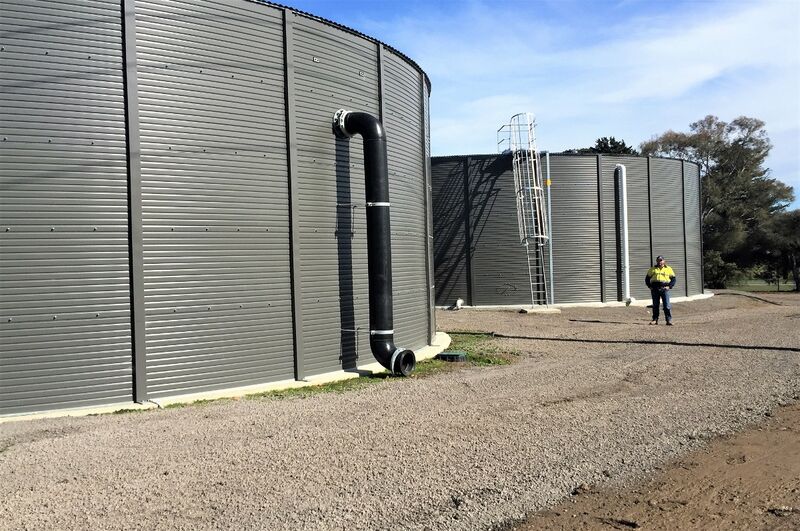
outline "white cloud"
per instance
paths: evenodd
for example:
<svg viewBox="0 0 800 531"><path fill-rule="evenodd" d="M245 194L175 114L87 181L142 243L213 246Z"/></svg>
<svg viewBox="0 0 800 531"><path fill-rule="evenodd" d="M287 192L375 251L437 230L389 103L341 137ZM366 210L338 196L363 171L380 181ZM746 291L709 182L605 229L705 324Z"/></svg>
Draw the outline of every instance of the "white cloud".
<svg viewBox="0 0 800 531"><path fill-rule="evenodd" d="M791 22L791 12L796 10L786 3L765 3L751 6L745 10L725 17L698 21L691 25L655 29L660 36L649 38L644 35L582 51L569 58L573 64L591 68L586 59L592 62L602 57L615 58L609 68L624 80L624 86L603 95L601 101L622 102L645 98L670 98L677 97L716 78L744 68L774 66L785 72L798 69L797 25ZM794 42L794 53L790 50Z"/></svg>
<svg viewBox="0 0 800 531"><path fill-rule="evenodd" d="M606 40L587 44L571 35L567 26L542 31L521 13L515 18L513 12L475 3L464 14L456 14L434 29L421 27L418 20L411 20L401 33L411 34L409 54L421 63L432 79L432 145L434 154L494 152L496 129L516 112L533 111L538 115L540 144L554 150L591 145L598 136L615 135L634 145L668 129L687 130L690 123L712 113L727 121L744 114L765 120L775 147L768 164L781 171L777 177L800 190L800 165L797 132L800 125L800 4L792 2L703 4L702 11L666 16L621 20L603 34Z"/></svg>
<svg viewBox="0 0 800 531"><path fill-rule="evenodd" d="M687 3L652 15L653 4L625 1L616 6L603 4L614 16L599 17L593 4L568 2L522 3L484 3L476 0L448 13L433 3L424 11L413 11L385 22L373 22L369 31L402 50L420 64L432 79L431 118L433 154L494 153L497 128L517 112L536 112L540 147L554 150L591 145L597 137L613 135L634 145L668 129L688 130L688 124L712 113L727 121L744 114L765 120L775 147L767 162L776 177L800 190L800 1Z"/></svg>

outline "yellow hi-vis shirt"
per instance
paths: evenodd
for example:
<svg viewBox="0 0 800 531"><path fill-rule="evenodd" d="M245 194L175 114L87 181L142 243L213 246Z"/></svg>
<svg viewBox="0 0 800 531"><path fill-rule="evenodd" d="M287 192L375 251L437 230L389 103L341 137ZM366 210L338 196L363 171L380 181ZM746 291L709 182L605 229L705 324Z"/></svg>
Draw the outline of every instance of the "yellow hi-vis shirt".
<svg viewBox="0 0 800 531"><path fill-rule="evenodd" d="M670 283L672 277L675 277L675 273L671 267L667 265L663 267L653 266L648 270L647 275L651 282L656 282L661 283L666 285Z"/></svg>

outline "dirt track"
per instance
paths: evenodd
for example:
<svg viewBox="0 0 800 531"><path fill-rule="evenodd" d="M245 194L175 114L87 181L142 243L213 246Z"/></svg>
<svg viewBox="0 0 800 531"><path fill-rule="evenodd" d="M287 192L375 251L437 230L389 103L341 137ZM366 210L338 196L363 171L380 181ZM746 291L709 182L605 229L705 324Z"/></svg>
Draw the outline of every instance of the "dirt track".
<svg viewBox="0 0 800 531"><path fill-rule="evenodd" d="M710 439L763 422L777 407L800 398L800 296L768 296L775 304L730 294L704 301L675 305L675 327L649 327L644 308L571 309L555 316L489 312L442 312L439 328L482 330L535 339L497 339L497 343L520 352L520 361L510 366L457 371L425 379L389 380L359 391L304 399L230 401L180 409L86 418L0 424L0 528L9 529L476 529L505 528L538 510L554 506L585 484L592 490L637 484L651 476L655 469L706 445Z"/></svg>
<svg viewBox="0 0 800 531"><path fill-rule="evenodd" d="M573 530L647 529L668 531L681 529L748 530L800 530L800 404L795 404L778 410L763 423L730 436L717 439L708 445L656 470L653 477L641 483L625 488L595 488L588 485L557 506L540 511L518 527L516 531L531 531L544 529Z"/></svg>

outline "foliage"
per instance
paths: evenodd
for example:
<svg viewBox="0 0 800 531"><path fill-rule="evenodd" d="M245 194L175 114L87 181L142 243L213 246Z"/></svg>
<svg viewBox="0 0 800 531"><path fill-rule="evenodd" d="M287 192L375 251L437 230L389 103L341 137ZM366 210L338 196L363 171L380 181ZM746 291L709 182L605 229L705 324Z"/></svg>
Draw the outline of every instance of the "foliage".
<svg viewBox="0 0 800 531"><path fill-rule="evenodd" d="M780 276L777 270L774 266L774 264L760 264L754 268L753 267L752 274L753 278L762 280L769 285L776 284L780 282Z"/></svg>
<svg viewBox="0 0 800 531"><path fill-rule="evenodd" d="M618 140L614 136L610 137L602 137L596 140L595 146L591 148L594 153L605 154L622 154L637 155L638 151L633 147L628 145L622 140Z"/></svg>
<svg viewBox="0 0 800 531"><path fill-rule="evenodd" d="M800 291L800 210L776 213L768 222L758 228L753 239L753 245L750 250L751 260L760 264L757 276L769 283L776 283L781 279L787 281L792 276L796 291Z"/></svg>
<svg viewBox="0 0 800 531"><path fill-rule="evenodd" d="M770 284L756 276L745 279L729 286L729 288L739 291L752 292L785 292L791 289L787 283L786 285L783 281Z"/></svg>
<svg viewBox="0 0 800 531"><path fill-rule="evenodd" d="M785 279L790 271L795 285L795 291L800 291L800 210L796 209L792 211L776 215L773 219L773 233L776 237L776 243L775 248L780 251L781 258L778 272L783 271Z"/></svg>
<svg viewBox="0 0 800 531"><path fill-rule="evenodd" d="M637 155L638 153L636 149L626 144L624 140L618 140L612 136L610 137L602 137L597 139L593 147L572 149L566 151L566 153L579 154L618 154L622 155L626 154L633 155Z"/></svg>
<svg viewBox="0 0 800 531"><path fill-rule="evenodd" d="M497 365L506 365L512 363L514 359L520 353L500 347L493 342L493 338L490 334L482 333L450 332L452 342L450 346L450 350L462 350L467 352L467 360L469 364L478 366Z"/></svg>
<svg viewBox="0 0 800 531"><path fill-rule="evenodd" d="M709 250L704 253L704 278L708 287L714 289L720 289L743 279L746 274L734 263L725 261L719 251L713 250Z"/></svg>
<svg viewBox="0 0 800 531"><path fill-rule="evenodd" d="M275 399L300 398L309 398L320 394L329 393L339 394L367 387L385 380L389 376L383 372L378 374L361 376L361 377L331 382L323 384L276 390L250 394L246 395L247 399L270 398Z"/></svg>
<svg viewBox="0 0 800 531"><path fill-rule="evenodd" d="M702 182L702 196L701 200L706 281L710 287L723 287L741 275L745 269L759 263L767 255L752 252L758 241L766 242L764 231L771 230L773 218L784 211L794 199L792 188L770 176L770 170L763 165L772 147L763 120L742 116L728 123L710 115L691 124L689 133L669 131L640 145L642 154L680 158L699 163Z"/></svg>

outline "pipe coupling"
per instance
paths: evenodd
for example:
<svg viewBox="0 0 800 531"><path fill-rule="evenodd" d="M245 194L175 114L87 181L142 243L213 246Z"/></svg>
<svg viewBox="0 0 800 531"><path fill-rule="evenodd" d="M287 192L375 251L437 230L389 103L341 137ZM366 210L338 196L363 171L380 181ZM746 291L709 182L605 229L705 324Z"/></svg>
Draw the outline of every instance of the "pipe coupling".
<svg viewBox="0 0 800 531"><path fill-rule="evenodd" d="M410 350L401 348L397 348L392 355L390 363L390 371L394 374L405 376L409 376L413 371L416 365L416 359L415 354Z"/></svg>
<svg viewBox="0 0 800 531"><path fill-rule="evenodd" d="M345 122L347 115L350 113L344 109L340 109L335 112L333 119L333 130L335 135L339 138L349 138L353 136L353 134L348 132L345 126Z"/></svg>

